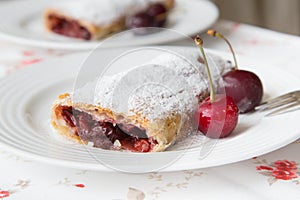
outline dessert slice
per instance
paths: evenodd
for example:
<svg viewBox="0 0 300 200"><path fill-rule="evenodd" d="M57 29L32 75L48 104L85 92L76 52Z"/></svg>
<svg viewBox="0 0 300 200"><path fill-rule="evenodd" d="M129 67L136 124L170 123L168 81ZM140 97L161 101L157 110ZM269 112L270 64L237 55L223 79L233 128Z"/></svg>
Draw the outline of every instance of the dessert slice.
<svg viewBox="0 0 300 200"><path fill-rule="evenodd" d="M134 152L155 152L164 150L196 129L197 127L193 126L194 120L194 113L199 101L209 95L205 72L205 67L201 60L197 51L191 51L189 52L183 52L180 56L169 53L165 53L146 64L112 76L106 76L102 77L96 82L85 86L76 90L72 95L67 93L60 95L53 105L52 110L52 124L58 132L69 138L72 138L81 143L104 149L119 150L126 150ZM217 64L219 73L223 74L231 69L231 64L212 54L213 59ZM216 86L220 77L216 75L212 77ZM91 98L87 98L88 94L93 94Z"/></svg>
<svg viewBox="0 0 300 200"><path fill-rule="evenodd" d="M107 36L113 33L118 32L126 28L125 22L127 17L132 14L144 10L152 4L150 3L161 2L169 11L174 5L174 0L155 0L147 1L125 0L118 1L110 0L80 0L78 1L72 1L61 3L59 5L46 9L44 13L45 25L47 29L51 32L70 37L86 40L96 40Z"/></svg>

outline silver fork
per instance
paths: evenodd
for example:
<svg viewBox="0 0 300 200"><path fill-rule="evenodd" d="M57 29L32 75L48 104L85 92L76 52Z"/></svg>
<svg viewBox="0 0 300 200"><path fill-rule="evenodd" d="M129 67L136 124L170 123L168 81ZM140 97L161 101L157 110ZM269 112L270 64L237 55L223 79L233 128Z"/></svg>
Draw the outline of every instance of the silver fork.
<svg viewBox="0 0 300 200"><path fill-rule="evenodd" d="M262 111L266 111L273 110L273 111L265 115L268 116L273 116L275 115L284 113L294 111L299 104L300 106L300 90L296 90L277 97L266 101L260 104L259 106L255 107L255 110Z"/></svg>

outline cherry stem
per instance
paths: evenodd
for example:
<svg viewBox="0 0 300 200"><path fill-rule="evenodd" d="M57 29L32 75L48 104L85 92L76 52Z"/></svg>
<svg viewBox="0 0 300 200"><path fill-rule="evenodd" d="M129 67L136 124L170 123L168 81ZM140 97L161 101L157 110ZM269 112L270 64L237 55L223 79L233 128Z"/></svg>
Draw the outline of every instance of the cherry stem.
<svg viewBox="0 0 300 200"><path fill-rule="evenodd" d="M211 102L214 102L215 98L214 90L213 86L213 82L212 80L210 71L207 60L204 50L203 45L203 40L199 37L201 36L197 35L194 40L196 45L198 46L202 54L203 58L206 68L208 76L210 88L210 98Z"/></svg>
<svg viewBox="0 0 300 200"><path fill-rule="evenodd" d="M209 30L208 29L207 34L211 36L220 38L224 40L228 45L230 49L231 53L232 52L235 64L235 70L238 70L238 66L237 62L236 55L231 44L227 38L225 36L218 32L214 30Z"/></svg>

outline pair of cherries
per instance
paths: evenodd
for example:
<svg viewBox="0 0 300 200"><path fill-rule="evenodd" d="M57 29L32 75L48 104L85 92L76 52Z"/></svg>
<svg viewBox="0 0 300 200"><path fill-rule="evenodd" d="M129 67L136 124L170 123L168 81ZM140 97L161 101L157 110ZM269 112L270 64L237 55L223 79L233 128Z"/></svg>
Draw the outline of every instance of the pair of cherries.
<svg viewBox="0 0 300 200"><path fill-rule="evenodd" d="M223 138L229 136L235 128L238 122L238 117L239 113L246 113L252 111L261 102L263 94L263 89L262 82L256 74L250 71L237 69L238 67L234 51L229 41L221 34L213 30L208 30L208 35L223 39L229 46L234 58L235 64L235 69L223 75L222 79L224 86L225 94L221 94L215 95L209 68L203 48L203 40L198 36L194 39L202 54L208 74L210 86L210 96L201 103L198 108L195 116L198 121L198 129L205 135L211 138Z"/></svg>

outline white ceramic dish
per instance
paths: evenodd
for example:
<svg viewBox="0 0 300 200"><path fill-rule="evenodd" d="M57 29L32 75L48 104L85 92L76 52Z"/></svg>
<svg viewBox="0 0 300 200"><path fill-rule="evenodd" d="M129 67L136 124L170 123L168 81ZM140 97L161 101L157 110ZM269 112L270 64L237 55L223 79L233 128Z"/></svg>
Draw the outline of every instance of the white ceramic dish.
<svg viewBox="0 0 300 200"><path fill-rule="evenodd" d="M261 113L256 113L241 115L238 126L230 137L216 141L210 139L206 144L208 152L204 152L202 145L196 143L184 150L173 149L165 152L138 154L124 152L106 151L68 142L57 136L58 134L50 127L50 110L52 102L56 99L59 94L72 90L73 84L81 64L87 57L88 53L79 53L49 60L20 70L0 81L0 111L0 145L6 147L6 149L38 161L64 166L85 169L106 171L112 168L123 171L138 172L157 170L169 171L184 170L217 166L244 160L270 152L282 147L296 140L300 135L298 123L300 111L293 112L273 117L263 117ZM280 94L296 89L300 84L300 80L278 68L261 63L256 60L240 57L240 66L250 66L243 68L256 72L262 79L265 91L265 97L274 97ZM103 49L94 53L96 58L111 51L117 52L111 49ZM136 62L143 63L149 59L146 55L133 58ZM230 55L220 52L212 51L227 59L231 59ZM102 65L102 60L98 59L97 64ZM163 47L159 48L171 49L175 47ZM128 57L128 61L133 59Z"/></svg>
<svg viewBox="0 0 300 200"><path fill-rule="evenodd" d="M54 3L53 1L49 0L38 1L32 0L28 0L24 1L18 1L8 2L0 6L0 19L2 19L0 23L0 38L2 38L20 44L47 48L81 50L88 49L92 49L98 46L102 41L94 42L72 39L47 32L44 27L42 17L42 11L48 6ZM199 0L177 0L177 4L176 7L169 17L169 22L166 28L180 33L182 34L169 34L169 32L164 30L155 33L142 36L137 36L129 32L125 33L127 38L122 43L118 42L105 43L105 47L129 46L136 45L159 44L179 40L183 38L183 35L191 36L203 31L210 27L217 19L219 15L218 9L214 4L209 1Z"/></svg>

